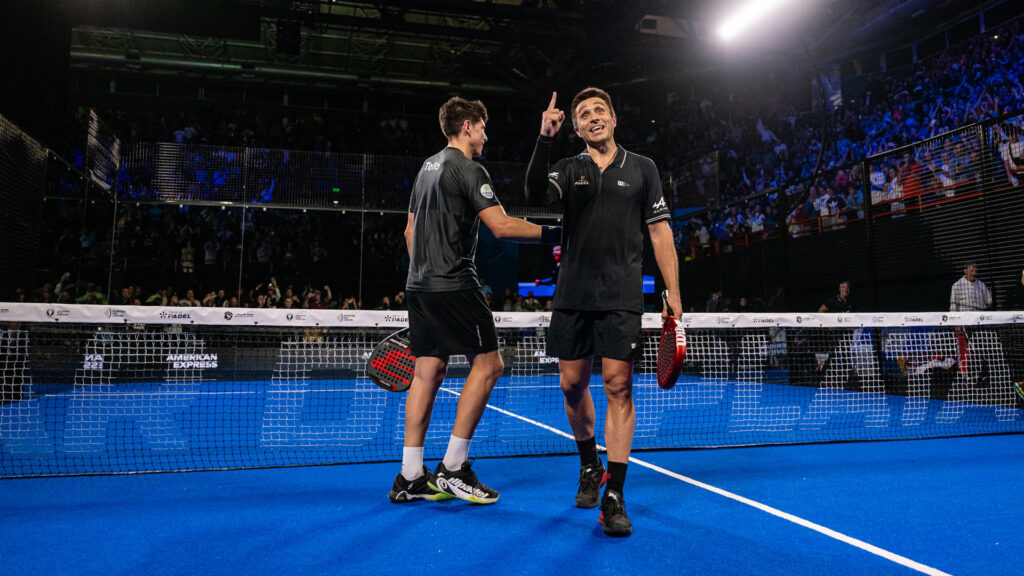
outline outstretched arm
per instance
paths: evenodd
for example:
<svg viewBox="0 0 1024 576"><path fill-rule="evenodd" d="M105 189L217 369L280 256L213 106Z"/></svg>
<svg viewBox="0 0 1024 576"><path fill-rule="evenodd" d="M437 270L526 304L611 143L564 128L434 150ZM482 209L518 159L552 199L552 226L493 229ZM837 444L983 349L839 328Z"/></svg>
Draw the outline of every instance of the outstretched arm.
<svg viewBox="0 0 1024 576"><path fill-rule="evenodd" d="M663 220L652 224L648 226L656 261L662 274L668 294L667 299L673 316L678 319L682 317L682 310L679 286L679 278L678 263L673 234L667 221Z"/></svg>
<svg viewBox="0 0 1024 576"><path fill-rule="evenodd" d="M505 212L502 206L498 205L484 209L478 213L484 223L492 232L496 238L522 243L559 243L561 239L561 227L553 226L542 226L533 224L521 219L509 216Z"/></svg>

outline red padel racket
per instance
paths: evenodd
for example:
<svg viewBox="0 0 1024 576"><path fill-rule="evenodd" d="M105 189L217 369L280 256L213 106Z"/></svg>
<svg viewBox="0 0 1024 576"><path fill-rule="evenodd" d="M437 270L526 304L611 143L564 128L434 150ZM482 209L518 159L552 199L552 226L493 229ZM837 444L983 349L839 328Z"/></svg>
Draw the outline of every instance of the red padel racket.
<svg viewBox="0 0 1024 576"><path fill-rule="evenodd" d="M408 327L387 337L374 348L366 365L367 376L377 385L386 390L396 392L405 392L411 385L415 370L416 357L411 353L409 346Z"/></svg>
<svg viewBox="0 0 1024 576"><path fill-rule="evenodd" d="M657 371L658 385L664 389L671 389L675 384L684 364L686 353L686 337L684 327L676 322L671 310L667 306L667 295L663 292L663 299L666 299L666 308L669 315L663 322L663 326L659 344L657 363Z"/></svg>

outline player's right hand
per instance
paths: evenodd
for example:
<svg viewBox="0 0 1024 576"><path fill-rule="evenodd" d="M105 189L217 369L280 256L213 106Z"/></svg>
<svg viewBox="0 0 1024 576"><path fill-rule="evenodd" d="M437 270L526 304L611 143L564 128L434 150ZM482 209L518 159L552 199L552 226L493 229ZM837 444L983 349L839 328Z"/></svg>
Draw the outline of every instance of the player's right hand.
<svg viewBox="0 0 1024 576"><path fill-rule="evenodd" d="M557 133L563 123L565 116L564 112L556 108L557 92L553 92L548 108L543 112L542 116L541 135L551 137Z"/></svg>

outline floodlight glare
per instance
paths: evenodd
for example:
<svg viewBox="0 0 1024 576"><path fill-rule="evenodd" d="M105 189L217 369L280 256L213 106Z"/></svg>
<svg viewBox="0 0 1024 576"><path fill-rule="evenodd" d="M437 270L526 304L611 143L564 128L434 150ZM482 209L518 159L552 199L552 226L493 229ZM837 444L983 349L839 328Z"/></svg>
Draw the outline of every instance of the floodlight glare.
<svg viewBox="0 0 1024 576"><path fill-rule="evenodd" d="M785 4L791 0L750 0L744 4L718 28L718 35L724 40L730 40L769 13Z"/></svg>

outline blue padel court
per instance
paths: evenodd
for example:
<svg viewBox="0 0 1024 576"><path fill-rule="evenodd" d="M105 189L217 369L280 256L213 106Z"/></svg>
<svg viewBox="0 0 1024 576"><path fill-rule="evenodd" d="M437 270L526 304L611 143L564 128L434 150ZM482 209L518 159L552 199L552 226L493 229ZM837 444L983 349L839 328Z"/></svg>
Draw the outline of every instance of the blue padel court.
<svg viewBox="0 0 1024 576"><path fill-rule="evenodd" d="M458 501L391 504L385 496L399 465L390 463L211 472L3 480L0 495L0 549L7 574L344 574L449 573L542 574L1018 574L1024 553L1021 479L1024 475L1024 444L1017 434L947 439L638 453L629 471L625 494L635 533L627 539L608 539L597 523L597 510L578 510L572 505L579 462L575 456L478 459L475 469L482 479L503 493L496 505L480 506Z"/></svg>

